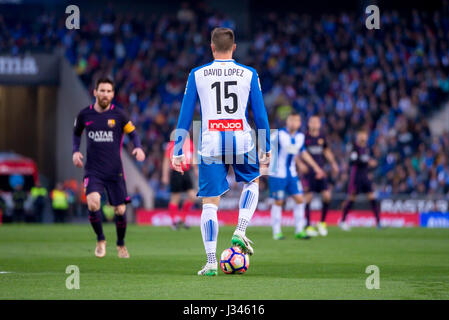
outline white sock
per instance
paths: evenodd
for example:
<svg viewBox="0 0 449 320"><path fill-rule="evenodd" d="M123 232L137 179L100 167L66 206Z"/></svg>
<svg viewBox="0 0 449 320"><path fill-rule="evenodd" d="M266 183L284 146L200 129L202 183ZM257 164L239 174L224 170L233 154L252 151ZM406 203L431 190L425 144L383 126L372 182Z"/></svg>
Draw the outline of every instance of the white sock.
<svg viewBox="0 0 449 320"><path fill-rule="evenodd" d="M206 253L207 257L207 264L217 264L216 255L217 239L219 226L218 225L217 213L218 207L213 204L204 204L201 217L201 232Z"/></svg>
<svg viewBox="0 0 449 320"><path fill-rule="evenodd" d="M245 183L243 188L239 203L239 213L238 224L234 233L234 234L245 235L247 227L254 213L258 203L259 193L259 186L256 182Z"/></svg>
<svg viewBox="0 0 449 320"><path fill-rule="evenodd" d="M305 205L304 203L298 204L296 203L293 210L294 216L295 229L295 233L298 233L303 231L306 224L305 213Z"/></svg>
<svg viewBox="0 0 449 320"><path fill-rule="evenodd" d="M274 202L271 208L271 219L273 232L273 236L281 232L281 228L282 210L282 206L277 205Z"/></svg>

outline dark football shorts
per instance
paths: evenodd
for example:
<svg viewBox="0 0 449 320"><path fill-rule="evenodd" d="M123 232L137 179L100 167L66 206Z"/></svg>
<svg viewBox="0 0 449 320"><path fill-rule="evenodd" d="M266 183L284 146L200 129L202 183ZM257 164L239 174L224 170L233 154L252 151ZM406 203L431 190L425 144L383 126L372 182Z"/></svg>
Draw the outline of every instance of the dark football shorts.
<svg viewBox="0 0 449 320"><path fill-rule="evenodd" d="M371 193L373 189L372 188L372 184L369 178L364 176L360 176L349 182L348 189L348 193L350 194Z"/></svg>
<svg viewBox="0 0 449 320"><path fill-rule="evenodd" d="M303 180L303 188L305 193L320 193L329 189L328 182L327 178L317 179L316 180L315 172L311 172L311 173L306 174L304 179Z"/></svg>
<svg viewBox="0 0 449 320"><path fill-rule="evenodd" d="M127 193L125 180L123 176L115 180L107 180L98 178L91 175L84 178L84 186L86 195L87 195L93 192L97 192L102 194L105 189L106 191L109 202L112 206L118 206L118 205L130 203L130 198Z"/></svg>
<svg viewBox="0 0 449 320"><path fill-rule="evenodd" d="M176 193L185 192L189 190L193 189L193 184L191 176L190 171L187 171L182 174L174 170L171 170L170 177L170 191Z"/></svg>

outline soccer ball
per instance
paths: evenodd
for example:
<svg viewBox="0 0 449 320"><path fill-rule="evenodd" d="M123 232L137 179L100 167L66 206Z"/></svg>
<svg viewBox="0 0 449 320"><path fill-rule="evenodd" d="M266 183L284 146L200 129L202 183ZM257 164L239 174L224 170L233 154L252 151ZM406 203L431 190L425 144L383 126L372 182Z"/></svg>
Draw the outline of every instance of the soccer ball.
<svg viewBox="0 0 449 320"><path fill-rule="evenodd" d="M235 246L224 250L221 255L220 260L220 266L222 271L227 274L232 274L237 273L241 274L246 272L249 266L249 256L243 253L240 247Z"/></svg>

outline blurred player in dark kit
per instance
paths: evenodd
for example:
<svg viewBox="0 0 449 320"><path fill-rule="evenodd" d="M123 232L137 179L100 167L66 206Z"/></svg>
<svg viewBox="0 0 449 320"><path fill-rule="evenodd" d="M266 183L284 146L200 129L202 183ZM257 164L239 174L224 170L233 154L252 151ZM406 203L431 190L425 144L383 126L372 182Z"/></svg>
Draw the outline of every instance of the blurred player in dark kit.
<svg viewBox="0 0 449 320"><path fill-rule="evenodd" d="M331 199L331 189L328 183L327 175L318 179L309 164L304 169L304 165L300 166L305 172L303 183L305 194L306 207L305 209L307 222L306 233L310 236L317 236L319 233L322 237L328 234L326 222L326 217ZM309 118L308 125L308 130L305 139L305 148L322 170L327 162L331 163L330 164L334 175L338 175L339 169L334 156L327 142L327 140L321 131L321 119L317 116L313 116ZM321 220L317 225L318 233L310 224L310 206L314 193L321 194L322 198L322 209Z"/></svg>
<svg viewBox="0 0 449 320"><path fill-rule="evenodd" d="M376 223L378 228L380 227L380 215L378 203L373 192L372 183L368 176L369 169L377 166L377 161L372 158L370 150L367 144L368 138L368 133L364 130L357 131L356 141L350 153L350 175L348 187L348 198L343 205L343 216L339 226L344 230L349 231L350 227L346 222L347 216L358 194L367 194L374 214L376 219Z"/></svg>
<svg viewBox="0 0 449 320"><path fill-rule="evenodd" d="M144 161L145 155L141 147L140 139L136 132L133 124L125 113L111 104L114 97L114 83L109 78L100 78L97 82L94 90L95 104L88 106L81 111L75 121L73 139L73 162L76 167L83 168L83 156L79 151L82 131L86 129L87 143L87 156L85 168L84 185L86 192L89 215L89 220L97 236L97 243L95 255L100 258L106 255L106 243L102 228L101 207L101 193L106 189L109 201L114 208L117 237L117 249L119 258L129 258L129 254L124 241L127 223L126 218L126 204L131 201L127 193L124 173L121 160L121 152L124 132L129 134L135 147L132 153L138 161Z"/></svg>

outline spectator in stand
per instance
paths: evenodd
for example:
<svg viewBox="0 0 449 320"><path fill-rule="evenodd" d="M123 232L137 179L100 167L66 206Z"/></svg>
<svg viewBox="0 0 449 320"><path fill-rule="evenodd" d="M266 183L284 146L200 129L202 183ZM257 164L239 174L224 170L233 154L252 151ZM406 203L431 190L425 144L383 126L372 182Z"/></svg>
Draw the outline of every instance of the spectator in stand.
<svg viewBox="0 0 449 320"><path fill-rule="evenodd" d="M64 223L66 220L67 215L69 207L69 197L67 193L64 189L62 183L57 183L56 188L52 190L51 195L52 205L54 216L54 222L57 223Z"/></svg>
<svg viewBox="0 0 449 320"><path fill-rule="evenodd" d="M143 208L143 204L144 204L142 195L141 194L138 188L139 187L136 187L133 194L131 196L131 204L135 211L137 209Z"/></svg>
<svg viewBox="0 0 449 320"><path fill-rule="evenodd" d="M12 195L13 201L13 220L17 222L23 222L25 219L25 203L28 197L27 193L23 190L23 185L21 184L17 184L14 190Z"/></svg>
<svg viewBox="0 0 449 320"><path fill-rule="evenodd" d="M36 185L31 188L31 194L33 205L34 218L34 222L42 222L43 220L43 214L47 200L48 192L46 188L41 186L40 182L39 181Z"/></svg>
<svg viewBox="0 0 449 320"><path fill-rule="evenodd" d="M258 15L251 27L250 39L254 40L240 58L242 63L249 64L260 70L261 84L272 127L279 128L286 110L296 109L306 119L314 113L326 120L323 128L333 152L343 165L340 176L336 180L334 191L338 193L347 189L348 177L348 145L354 138L356 128L365 127L370 133L368 143L380 164L372 174L377 190L384 196L407 192L449 196L449 158L448 153L449 143L447 131L440 137L432 137L427 120L449 96L449 5L443 0L441 8L432 12L403 8L401 12L384 10L381 16L381 30L368 30L357 14L344 12L316 16L292 12L282 16L275 12ZM25 23L18 23L9 17L0 17L0 28L4 42L0 40L0 51L14 54L57 47L61 49L77 71L88 90L92 91L93 80L100 74L110 74L117 84L116 104L129 112L142 138L142 143L149 155L143 164L137 164L158 194L163 187L161 183L162 156L165 142L174 128L186 79L191 66L206 63L212 59L205 38L214 26L234 27L235 23L231 18L211 9L203 2L189 4L185 2L172 14L131 14L126 16L110 5L103 12L85 13L80 32L68 31L64 25L64 18L54 13L46 13ZM132 146L125 137L125 149Z"/></svg>

